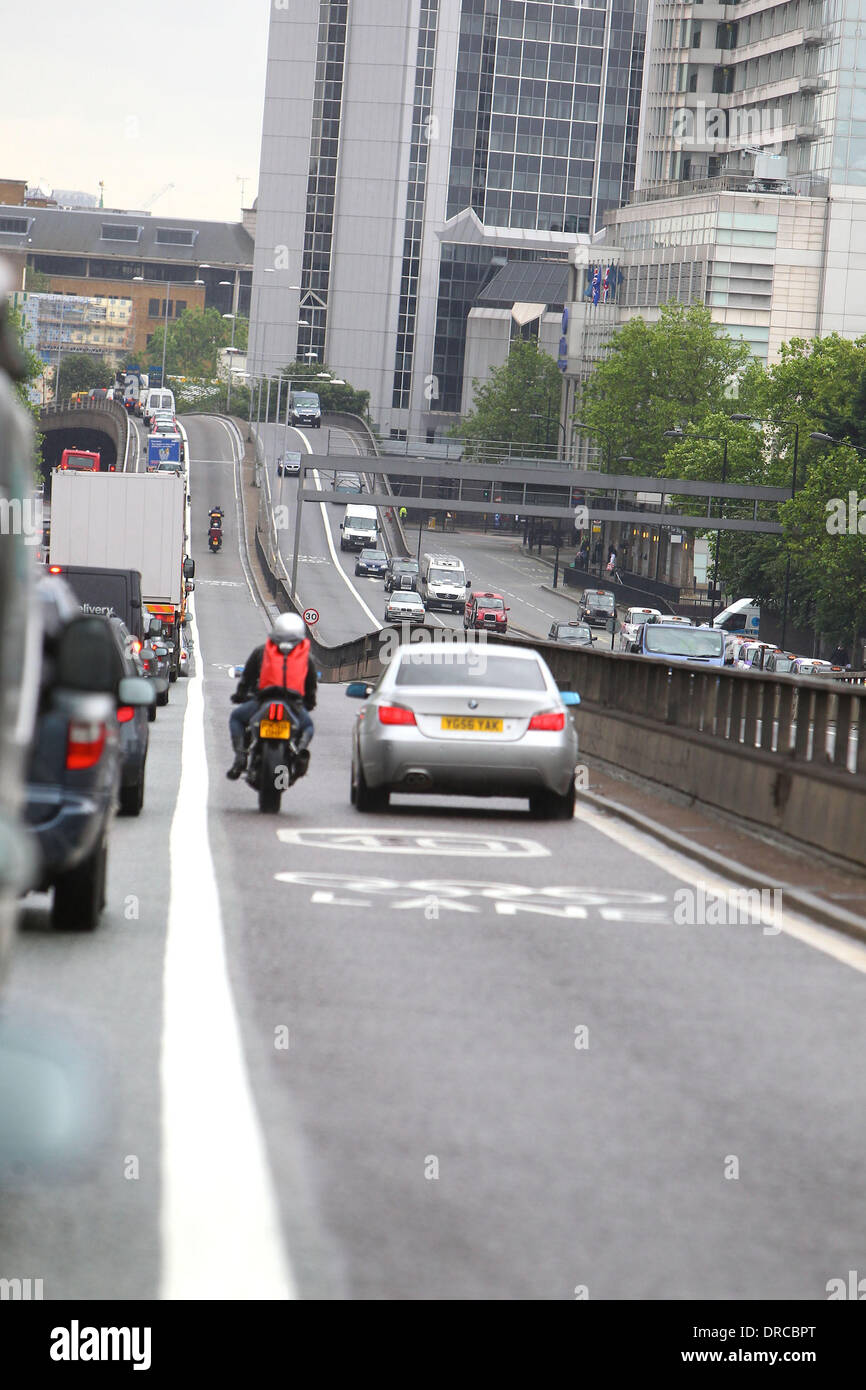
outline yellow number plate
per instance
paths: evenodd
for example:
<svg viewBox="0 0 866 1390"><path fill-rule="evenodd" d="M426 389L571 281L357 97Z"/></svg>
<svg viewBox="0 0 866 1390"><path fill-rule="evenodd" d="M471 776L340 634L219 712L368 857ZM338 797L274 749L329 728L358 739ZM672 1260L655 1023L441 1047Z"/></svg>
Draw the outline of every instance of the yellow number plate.
<svg viewBox="0 0 866 1390"><path fill-rule="evenodd" d="M489 732L503 732L503 720L499 718L467 717L460 716L442 716L441 721L441 730L456 731Z"/></svg>
<svg viewBox="0 0 866 1390"><path fill-rule="evenodd" d="M259 727L259 737L265 739L289 739L291 735L291 723L288 721L272 722L268 721L262 721Z"/></svg>

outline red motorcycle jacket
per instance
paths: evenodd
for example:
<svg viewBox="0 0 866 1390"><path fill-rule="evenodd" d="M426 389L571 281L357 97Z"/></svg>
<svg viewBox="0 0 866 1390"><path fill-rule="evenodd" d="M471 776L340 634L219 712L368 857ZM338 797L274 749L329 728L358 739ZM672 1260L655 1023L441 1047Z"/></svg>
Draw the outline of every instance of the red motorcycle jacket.
<svg viewBox="0 0 866 1390"><path fill-rule="evenodd" d="M309 663L310 643L309 639L303 639L290 651L284 654L279 649L269 638L265 645L258 682L258 689L262 690L269 687L278 687L304 695L306 687Z"/></svg>

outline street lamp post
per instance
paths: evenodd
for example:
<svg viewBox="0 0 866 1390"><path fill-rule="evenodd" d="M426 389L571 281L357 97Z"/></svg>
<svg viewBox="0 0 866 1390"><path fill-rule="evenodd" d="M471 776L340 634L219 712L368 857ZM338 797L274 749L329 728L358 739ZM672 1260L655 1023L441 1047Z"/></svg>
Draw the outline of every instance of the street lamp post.
<svg viewBox="0 0 866 1390"><path fill-rule="evenodd" d="M233 367L233 359L235 350L234 343L235 334L236 314L223 314L224 319L230 318L232 322L231 344L229 348L230 358L227 391L227 414L230 414L231 390Z"/></svg>
<svg viewBox="0 0 866 1390"><path fill-rule="evenodd" d="M58 344L57 363L55 375L55 405L59 406L60 400L60 370L62 347L62 334L65 306L65 298L61 296L60 317Z"/></svg>
<svg viewBox="0 0 866 1390"><path fill-rule="evenodd" d="M600 428L591 426L579 421L573 421L575 428L584 432L597 435L604 440L605 450L606 468L609 475L611 471L612 459L612 438L609 432ZM622 454L617 457L617 462L633 462L633 456ZM601 575L603 559L603 545L602 548L602 555L599 560L599 575ZM615 523L611 522L610 527L612 536ZM604 527L602 533L602 540L604 535Z"/></svg>

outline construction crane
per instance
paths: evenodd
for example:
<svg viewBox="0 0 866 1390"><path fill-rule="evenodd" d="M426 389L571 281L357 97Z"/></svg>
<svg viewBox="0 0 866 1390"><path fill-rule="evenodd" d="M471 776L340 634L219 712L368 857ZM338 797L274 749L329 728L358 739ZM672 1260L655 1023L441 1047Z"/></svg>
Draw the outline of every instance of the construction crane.
<svg viewBox="0 0 866 1390"><path fill-rule="evenodd" d="M150 211L153 204L161 198L166 193L176 186L172 183L168 183L161 190L150 197L142 206L142 211Z"/></svg>

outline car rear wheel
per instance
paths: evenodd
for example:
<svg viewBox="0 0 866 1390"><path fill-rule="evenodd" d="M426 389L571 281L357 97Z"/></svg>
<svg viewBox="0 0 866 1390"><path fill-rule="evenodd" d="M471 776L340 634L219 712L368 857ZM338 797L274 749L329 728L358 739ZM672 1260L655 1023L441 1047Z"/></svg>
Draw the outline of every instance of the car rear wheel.
<svg viewBox="0 0 866 1390"><path fill-rule="evenodd" d="M148 711L147 715L148 719L148 722L155 722L156 718L156 703L152 706L148 707Z"/></svg>
<svg viewBox="0 0 866 1390"><path fill-rule="evenodd" d="M359 761L356 769L353 765L353 778L350 795L352 803L359 812L383 812L389 808L390 793L386 788L370 789L364 776L363 769Z"/></svg>
<svg viewBox="0 0 866 1390"><path fill-rule="evenodd" d="M166 706L169 702L169 691L167 688L164 692L157 692L156 701L157 706Z"/></svg>
<svg viewBox="0 0 866 1390"><path fill-rule="evenodd" d="M143 808L144 797L145 767L143 763L138 781L132 785L121 788L119 800L120 815L128 816L138 816Z"/></svg>
<svg viewBox="0 0 866 1390"><path fill-rule="evenodd" d="M103 837L91 854L75 869L60 877L55 883L52 913L52 925L59 930L91 931L95 929L105 901L105 890L107 855L107 835Z"/></svg>
<svg viewBox="0 0 866 1390"><path fill-rule="evenodd" d="M554 792L544 791L530 796L529 801L530 814L536 819L559 820L569 820L573 818L576 799L574 781L564 795L560 795Z"/></svg>

